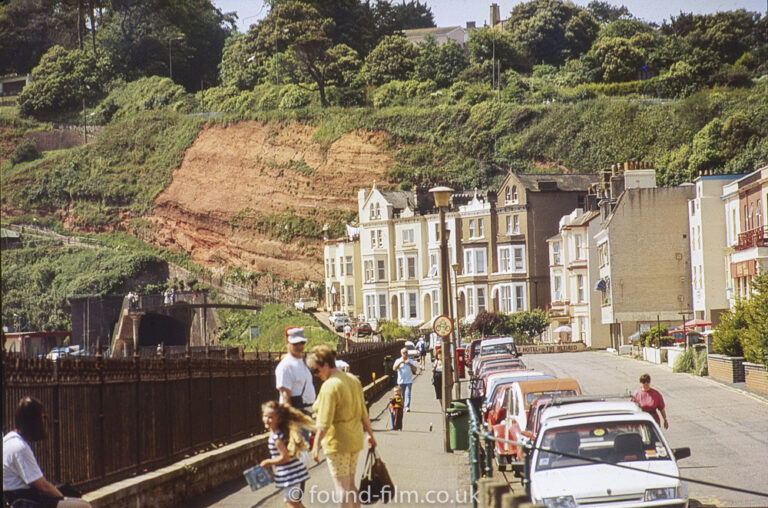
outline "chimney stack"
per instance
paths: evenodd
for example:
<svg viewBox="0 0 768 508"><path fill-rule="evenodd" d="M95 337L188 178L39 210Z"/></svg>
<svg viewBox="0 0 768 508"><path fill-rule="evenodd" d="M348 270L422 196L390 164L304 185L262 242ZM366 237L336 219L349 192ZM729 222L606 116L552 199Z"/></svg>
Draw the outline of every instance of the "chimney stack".
<svg viewBox="0 0 768 508"><path fill-rule="evenodd" d="M490 22L491 28L495 28L496 24L498 24L500 20L500 12L498 4L492 3L490 7Z"/></svg>

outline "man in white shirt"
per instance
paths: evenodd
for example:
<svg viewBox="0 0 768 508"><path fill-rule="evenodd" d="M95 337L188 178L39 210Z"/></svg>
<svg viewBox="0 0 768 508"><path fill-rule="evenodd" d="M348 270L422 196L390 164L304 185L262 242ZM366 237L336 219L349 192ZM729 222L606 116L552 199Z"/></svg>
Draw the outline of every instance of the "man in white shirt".
<svg viewBox="0 0 768 508"><path fill-rule="evenodd" d="M400 387L402 391L404 399L404 407L406 412L410 412L411 389L413 381L413 376L418 370L418 365L408 357L408 349L404 347L401 350L401 357L396 360L393 366L393 370L397 372L397 383Z"/></svg>
<svg viewBox="0 0 768 508"><path fill-rule="evenodd" d="M312 374L304 362L304 348L307 340L302 327L286 328L286 345L288 353L279 363L276 369L276 386L280 394L280 404L293 406L296 410L311 406L314 402L316 397Z"/></svg>

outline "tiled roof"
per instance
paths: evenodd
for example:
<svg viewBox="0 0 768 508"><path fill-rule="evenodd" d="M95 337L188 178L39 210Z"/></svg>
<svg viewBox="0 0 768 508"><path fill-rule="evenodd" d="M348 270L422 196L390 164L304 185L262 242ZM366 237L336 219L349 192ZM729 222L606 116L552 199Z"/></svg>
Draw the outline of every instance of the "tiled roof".
<svg viewBox="0 0 768 508"><path fill-rule="evenodd" d="M385 199L391 204L395 210L402 210L409 206L413 209L414 205L413 193L409 191L386 191L382 190L380 192Z"/></svg>

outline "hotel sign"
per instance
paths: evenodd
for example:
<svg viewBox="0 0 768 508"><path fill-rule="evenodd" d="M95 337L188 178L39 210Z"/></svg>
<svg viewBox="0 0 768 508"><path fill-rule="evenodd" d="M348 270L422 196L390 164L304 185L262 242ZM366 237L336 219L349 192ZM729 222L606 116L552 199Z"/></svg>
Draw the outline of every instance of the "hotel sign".
<svg viewBox="0 0 768 508"><path fill-rule="evenodd" d="M755 275L757 273L756 268L756 260L746 260L746 261L731 263L731 277L736 278L747 277Z"/></svg>

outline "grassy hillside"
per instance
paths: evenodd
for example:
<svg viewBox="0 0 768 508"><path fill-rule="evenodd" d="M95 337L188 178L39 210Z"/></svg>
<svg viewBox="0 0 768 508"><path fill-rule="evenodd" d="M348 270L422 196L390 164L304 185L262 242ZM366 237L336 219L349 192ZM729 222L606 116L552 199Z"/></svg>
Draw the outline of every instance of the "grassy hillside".
<svg viewBox="0 0 768 508"><path fill-rule="evenodd" d="M386 131L393 137L389 147L396 162L390 169L389 178L406 188L419 184L447 183L458 188L493 187L508 170L520 172L565 170L580 173L597 171L617 161L640 160L655 163L661 184L674 184L693 179L698 172L741 173L750 171L768 161L768 82L763 81L750 89L707 89L681 101L656 102L629 98L597 98L568 103L525 105L487 100L474 104L440 99L437 104L420 103L386 108L308 109L286 112L267 111L231 112L224 122L247 118L268 119L272 121L309 123L317 126L316 141L323 147L343 134L359 128ZM76 226L96 229L112 227L126 216L136 218L151 211L154 198L170 181L171 175L197 134L201 121L165 110L143 112L109 125L96 141L88 146L52 155L36 162L2 166L3 205L27 211L67 211Z"/></svg>
<svg viewBox="0 0 768 508"><path fill-rule="evenodd" d="M144 277L149 282L162 282L151 278L151 273L166 273L164 261L154 255L137 251L50 246L18 249L5 249L0 253L2 264L2 323L9 325L20 325L26 330L71 330L71 318L68 298L74 295L101 295L127 292L129 281Z"/></svg>
<svg viewBox="0 0 768 508"><path fill-rule="evenodd" d="M222 345L243 345L246 351L283 351L285 346L285 328L295 326L301 326L305 328L305 334L308 340L307 349L320 344L325 344L334 349L338 342L338 336L318 324L316 320L308 315L296 311L292 308L277 304L271 304L265 306L261 311L257 312L224 309L217 311L221 325L218 331ZM253 325L259 329L258 338L250 339L250 329Z"/></svg>
<svg viewBox="0 0 768 508"><path fill-rule="evenodd" d="M73 217L73 226L98 230L115 225L126 216L139 217L150 212L155 198L171 181L172 172L180 163L185 151L196 138L201 121L167 111L146 111L114 124L109 124L95 141L85 146L56 153L37 162L13 165L7 162L2 165L3 193L1 204L26 211L41 211L45 213L64 212Z"/></svg>

